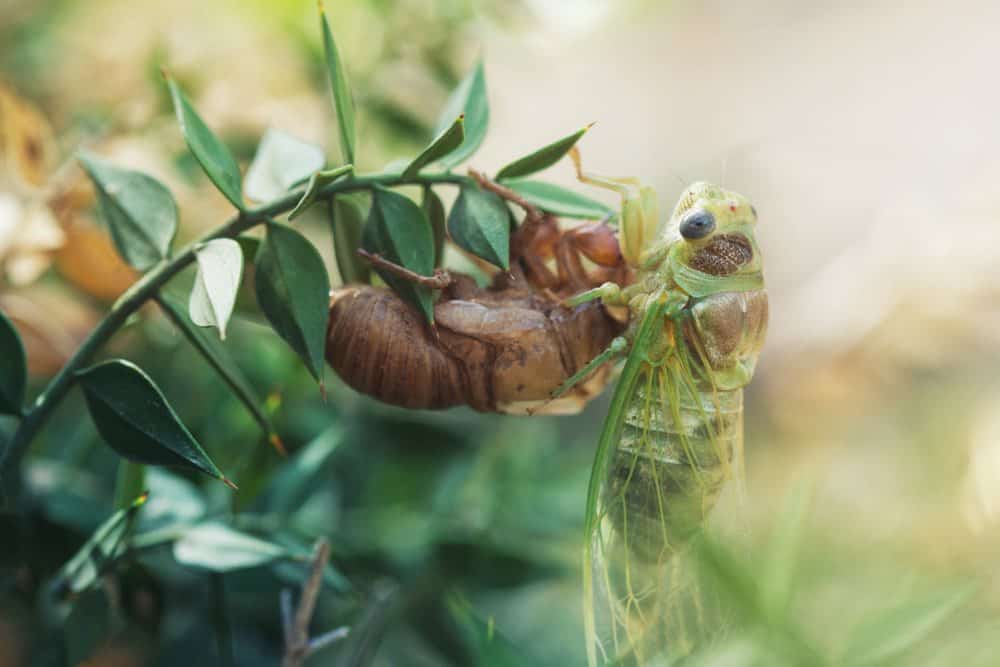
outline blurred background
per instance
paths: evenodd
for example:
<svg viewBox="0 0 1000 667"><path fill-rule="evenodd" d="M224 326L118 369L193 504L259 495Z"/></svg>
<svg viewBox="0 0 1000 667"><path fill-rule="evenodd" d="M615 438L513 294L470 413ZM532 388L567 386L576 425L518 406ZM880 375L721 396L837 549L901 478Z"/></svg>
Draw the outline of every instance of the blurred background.
<svg viewBox="0 0 1000 667"><path fill-rule="evenodd" d="M687 2L515 0L345 0L326 7L358 100L363 171L414 153L424 145L448 92L482 54L491 104L491 133L471 164L486 172L591 120L598 123L579 146L590 171L640 178L658 189L663 211L690 180L712 180L748 196L758 209L773 319L756 377L747 393L747 514L754 564L783 527L796 488L809 495L789 565L795 617L809 640L833 656L895 605L972 583L976 592L895 661L909 665L995 665L1000 592L994 576L1000 554L1000 265L997 261L1000 90L993 86L1000 7L992 3ZM268 406L290 450L323 453L296 505L275 510L265 499L284 463L262 441L252 420L163 318L153 311L117 336L109 353L134 359L150 372L215 459L242 486L232 509L226 491L173 476L204 513L233 509L253 520L279 516L295 544L328 535L335 565L354 583L352 592L328 595L316 623L366 629L333 654L370 655L377 665L471 664L469 648L447 631L457 595L472 617L492 622L528 664L582 664L577 553L590 466L608 395L574 417L523 419L480 415L464 409L417 414L382 407L333 381L326 403L292 353L264 326L249 294L233 324L229 347ZM276 127L337 152L314 2L259 0L2 0L0 16L0 300L25 339L36 389L60 366L135 275L117 259L93 209L93 196L71 157L82 146L166 182L179 200L184 240L220 223L231 210L185 150L159 70L168 67L245 167L266 127ZM0 613L0 665L30 664L47 631L33 610L44 580L112 510L116 458L100 443L79 395L70 397L32 450L28 480L38 499L32 522L11 551L30 556L33 566L12 583ZM94 664L180 664L215 650L200 579L155 548L132 564L135 589L157 602L135 617L130 661ZM228 574L239 664L276 664L280 643L277 590L302 578L299 566ZM703 664L746 665L739 646ZM318 223L306 228L329 259L331 243ZM559 164L548 177L573 186L570 164Z"/></svg>

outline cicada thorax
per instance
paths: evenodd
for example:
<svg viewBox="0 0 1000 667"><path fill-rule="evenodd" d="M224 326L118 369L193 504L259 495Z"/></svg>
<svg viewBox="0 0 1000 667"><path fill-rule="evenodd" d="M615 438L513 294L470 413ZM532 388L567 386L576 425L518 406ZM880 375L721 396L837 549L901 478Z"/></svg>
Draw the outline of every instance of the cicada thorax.
<svg viewBox="0 0 1000 667"><path fill-rule="evenodd" d="M606 384L611 369L603 369L561 401L548 401L553 390L608 345L623 327L597 303L567 309L529 288L477 288L468 277L460 277L435 305L435 328L431 330L417 311L390 290L368 286L351 286L333 292L325 357L346 384L383 402L412 409L437 409L465 405L480 411L518 413L540 406L545 413L576 412Z"/></svg>

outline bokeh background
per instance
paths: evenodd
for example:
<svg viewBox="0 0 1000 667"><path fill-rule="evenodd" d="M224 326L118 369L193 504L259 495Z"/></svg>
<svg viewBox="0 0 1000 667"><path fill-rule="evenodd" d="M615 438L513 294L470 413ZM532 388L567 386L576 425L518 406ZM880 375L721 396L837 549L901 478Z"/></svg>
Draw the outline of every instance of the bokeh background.
<svg viewBox="0 0 1000 667"><path fill-rule="evenodd" d="M1000 7L986 2L739 2L356 0L328 3L327 10L351 77L359 108L361 168L374 169L421 148L450 89L480 55L484 58L491 106L491 133L471 164L488 171L587 122L597 121L580 146L594 172L636 176L658 189L663 210L691 180L713 180L747 195L756 205L772 308L770 334L747 398L747 520L751 537L750 571L788 521L790 498L808 497L789 567L795 617L805 635L831 657L895 605L971 584L975 592L896 661L909 665L997 665L1000 488L1000 265L999 261L1000 91L994 83ZM386 409L332 382L326 403L290 351L263 325L249 297L233 323L230 348L267 403L290 449L325 452L322 468L280 520L303 544L325 534L355 591L325 596L317 624L348 624L368 632L328 655L367 655L378 664L469 664L469 648L447 631L455 595L502 633L528 664L581 664L577 551L587 478L607 395L574 417L522 419L479 415L463 409L437 414ZM158 70L167 66L246 166L264 129L274 126L337 151L314 6L309 0L78 0L5 0L0 6L0 151L0 304L22 331L37 388L61 365L133 275L115 259L71 155L82 146L154 175L172 188L182 211L182 236L188 240L227 217L229 209L186 153ZM10 589L0 627L0 665L32 664L46 627L34 611L44 580L112 509L116 458L101 445L79 396L72 396L33 448L28 480L38 496L30 529L11 550L32 554L34 568ZM218 463L242 484L233 505L221 488L188 486L206 513L236 511L250 529L267 517L261 498L283 463L262 443L253 423L165 320L152 311L114 339L110 353L135 359L152 374ZM202 595L206 581L171 562L169 550L151 550L134 565L156 608L134 624L130 664L211 664L214 646ZM281 644L276 591L302 574L289 567L234 574L232 612L240 664L274 664ZM746 664L747 647L737 643L703 664ZM305 226L329 259L333 255L322 225ZM26 130L39 138L20 153L9 138ZM551 180L574 185L568 163L551 169Z"/></svg>

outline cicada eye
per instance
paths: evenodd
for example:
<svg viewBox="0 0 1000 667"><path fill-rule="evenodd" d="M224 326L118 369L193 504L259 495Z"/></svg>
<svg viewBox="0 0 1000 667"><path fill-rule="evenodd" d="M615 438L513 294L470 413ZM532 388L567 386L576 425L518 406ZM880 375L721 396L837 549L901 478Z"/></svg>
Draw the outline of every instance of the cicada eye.
<svg viewBox="0 0 1000 667"><path fill-rule="evenodd" d="M680 224L679 230L682 237L689 240L702 239L714 230L716 225L714 217L710 212L703 209L698 209L688 213L682 220Z"/></svg>

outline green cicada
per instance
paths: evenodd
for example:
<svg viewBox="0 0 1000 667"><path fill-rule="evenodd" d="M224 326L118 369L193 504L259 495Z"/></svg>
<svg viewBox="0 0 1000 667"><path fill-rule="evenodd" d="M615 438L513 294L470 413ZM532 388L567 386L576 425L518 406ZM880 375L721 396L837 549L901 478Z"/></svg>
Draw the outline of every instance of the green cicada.
<svg viewBox="0 0 1000 667"><path fill-rule="evenodd" d="M686 189L666 225L658 224L655 193L632 179L612 179L582 173L577 152L573 156L582 181L618 191L623 198L619 237L623 255L636 277L627 287L608 283L569 299L569 306L597 298L607 305L629 308L629 327L611 346L557 390L557 394L616 356L626 358L599 441L588 491L584 556L585 625L590 664L650 664L690 649L678 628L691 614L678 603L679 569L686 547L700 530L729 479L742 479L742 388L750 381L765 334L768 312L760 252L755 237L756 211L743 196L707 183L697 183Z"/></svg>

